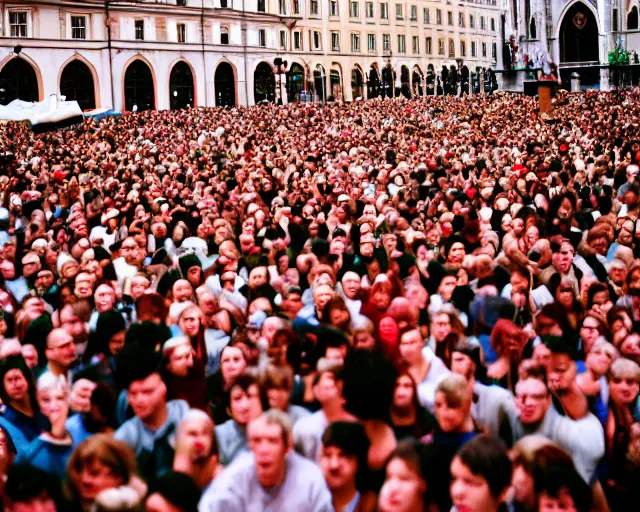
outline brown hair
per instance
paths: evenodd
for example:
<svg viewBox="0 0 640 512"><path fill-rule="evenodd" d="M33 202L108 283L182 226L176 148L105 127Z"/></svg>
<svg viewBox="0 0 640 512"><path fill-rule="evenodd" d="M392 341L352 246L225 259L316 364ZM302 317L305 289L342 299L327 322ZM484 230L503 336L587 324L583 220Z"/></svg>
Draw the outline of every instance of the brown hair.
<svg viewBox="0 0 640 512"><path fill-rule="evenodd" d="M67 469L69 478L65 490L68 498L72 501L79 501L78 490L83 468L95 462L106 465L116 477L120 477L123 484L127 484L135 472L136 468L135 456L131 448L126 444L115 439L109 434L96 434L77 445L67 463Z"/></svg>

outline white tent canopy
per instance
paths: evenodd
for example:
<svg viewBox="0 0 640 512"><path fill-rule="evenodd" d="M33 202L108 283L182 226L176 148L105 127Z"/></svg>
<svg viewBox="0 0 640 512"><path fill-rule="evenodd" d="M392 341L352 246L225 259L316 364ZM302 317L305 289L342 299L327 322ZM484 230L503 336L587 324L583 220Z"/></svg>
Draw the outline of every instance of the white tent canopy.
<svg viewBox="0 0 640 512"><path fill-rule="evenodd" d="M56 95L51 95L49 98L41 102L27 102L17 99L11 102L7 105L0 105L0 120L11 121L27 121L33 126L48 124L67 124L64 122L74 118L83 117L83 113L76 101L60 101Z"/></svg>

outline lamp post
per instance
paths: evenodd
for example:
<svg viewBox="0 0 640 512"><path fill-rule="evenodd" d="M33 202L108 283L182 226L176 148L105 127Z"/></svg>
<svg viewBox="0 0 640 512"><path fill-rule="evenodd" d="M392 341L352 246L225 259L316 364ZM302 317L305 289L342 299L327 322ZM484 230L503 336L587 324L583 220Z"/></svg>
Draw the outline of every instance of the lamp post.
<svg viewBox="0 0 640 512"><path fill-rule="evenodd" d="M277 68L277 72L279 81L279 91L280 95L277 104L282 106L283 102L282 79L282 73L286 73L287 61L283 61L279 56L274 59L274 64Z"/></svg>

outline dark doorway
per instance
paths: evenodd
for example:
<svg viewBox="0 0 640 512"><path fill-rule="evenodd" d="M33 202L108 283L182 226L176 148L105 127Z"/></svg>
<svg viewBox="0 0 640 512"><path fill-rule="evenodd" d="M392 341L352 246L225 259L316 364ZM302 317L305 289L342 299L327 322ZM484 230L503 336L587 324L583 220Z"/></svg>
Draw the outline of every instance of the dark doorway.
<svg viewBox="0 0 640 512"><path fill-rule="evenodd" d="M215 90L216 106L226 107L227 106L232 107L236 105L235 96L235 79L232 66L226 62L221 62L216 69L214 80L215 84Z"/></svg>
<svg viewBox="0 0 640 512"><path fill-rule="evenodd" d="M0 72L0 104L7 104L16 99L30 102L39 100L39 91L36 73L33 67L26 61L20 58L14 58L5 65Z"/></svg>
<svg viewBox="0 0 640 512"><path fill-rule="evenodd" d="M93 76L88 66L82 61L75 59L68 64L64 69L61 75L60 82L60 91L61 95L66 96L66 101L77 101L82 111L96 108L95 91Z"/></svg>
<svg viewBox="0 0 640 512"><path fill-rule="evenodd" d="M131 112L136 105L138 111L149 110L155 108L155 95L153 78L152 73L148 65L139 58L130 64L127 69L125 75L125 109Z"/></svg>
<svg viewBox="0 0 640 512"><path fill-rule="evenodd" d="M387 97L391 98L395 96L394 90L395 86L395 81L394 77L395 73L394 73L390 64L387 64L382 71L382 97Z"/></svg>
<svg viewBox="0 0 640 512"><path fill-rule="evenodd" d="M330 96L334 97L333 98L335 102L342 99L342 93L341 78L339 70L332 69L330 72Z"/></svg>
<svg viewBox="0 0 640 512"><path fill-rule="evenodd" d="M194 106L194 83L193 74L188 64L183 61L178 61L171 70L169 91L170 95L170 109L180 109L189 106Z"/></svg>
<svg viewBox="0 0 640 512"><path fill-rule="evenodd" d="M289 103L300 102L302 97L302 93L304 90L304 84L305 76L303 68L298 63L293 63L290 69L286 74L286 82L288 101Z"/></svg>
<svg viewBox="0 0 640 512"><path fill-rule="evenodd" d="M424 94L422 84L422 76L419 70L415 67L412 74L412 89L414 94L418 96L423 96Z"/></svg>
<svg viewBox="0 0 640 512"><path fill-rule="evenodd" d="M320 68L315 70L313 74L314 78L314 86L317 97L319 102L324 103L327 97L326 90L326 75L324 69Z"/></svg>
<svg viewBox="0 0 640 512"><path fill-rule="evenodd" d="M379 75L377 69L373 66L371 66L369 75L368 88L368 97L369 99L378 97L380 94L380 82Z"/></svg>
<svg viewBox="0 0 640 512"><path fill-rule="evenodd" d="M271 66L265 62L261 62L257 67L254 74L254 102L257 104L264 101L273 102L275 101L275 77Z"/></svg>
<svg viewBox="0 0 640 512"><path fill-rule="evenodd" d="M404 96L409 99L411 98L411 88L410 75L408 67L403 65L401 68L401 91Z"/></svg>
<svg viewBox="0 0 640 512"><path fill-rule="evenodd" d="M352 97L354 101L358 98L363 98L363 76L359 68L353 68L351 75Z"/></svg>
<svg viewBox="0 0 640 512"><path fill-rule="evenodd" d="M565 15L561 25L560 34L560 62L565 63L599 61L598 42L599 40L597 22L591 10L582 2L578 2L571 7Z"/></svg>
<svg viewBox="0 0 640 512"><path fill-rule="evenodd" d="M639 21L638 12L638 8L635 6L633 6L627 17L627 29L630 30L637 30L638 28L638 19Z"/></svg>

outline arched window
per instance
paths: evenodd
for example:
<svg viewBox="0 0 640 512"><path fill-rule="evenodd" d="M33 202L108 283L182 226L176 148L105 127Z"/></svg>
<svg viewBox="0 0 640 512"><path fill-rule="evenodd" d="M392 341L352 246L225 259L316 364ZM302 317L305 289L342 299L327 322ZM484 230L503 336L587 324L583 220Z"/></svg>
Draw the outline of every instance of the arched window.
<svg viewBox="0 0 640 512"><path fill-rule="evenodd" d="M530 39L537 39L537 28L536 21L535 17L531 17L529 28L529 31Z"/></svg>
<svg viewBox="0 0 640 512"><path fill-rule="evenodd" d="M454 58L455 56L455 43L453 39L449 39L449 45L448 43L449 49L449 56L450 58Z"/></svg>
<svg viewBox="0 0 640 512"><path fill-rule="evenodd" d="M637 30L638 28L638 10L637 6L634 6L628 14L627 21L627 29L630 30Z"/></svg>

